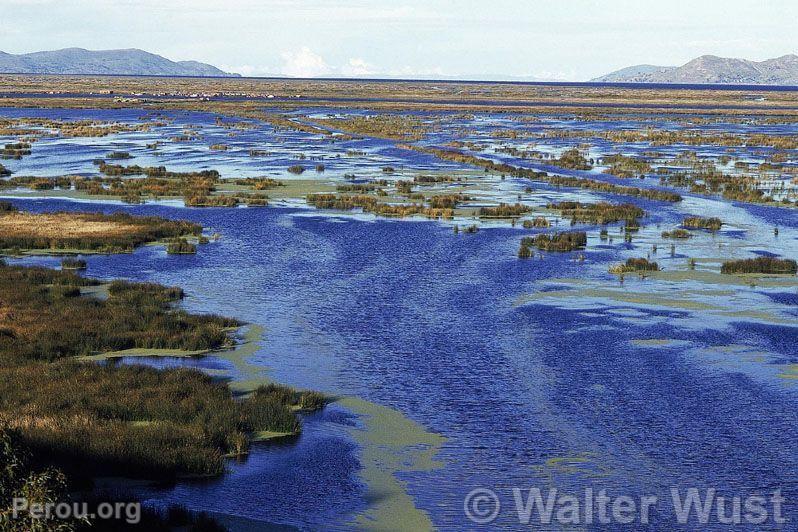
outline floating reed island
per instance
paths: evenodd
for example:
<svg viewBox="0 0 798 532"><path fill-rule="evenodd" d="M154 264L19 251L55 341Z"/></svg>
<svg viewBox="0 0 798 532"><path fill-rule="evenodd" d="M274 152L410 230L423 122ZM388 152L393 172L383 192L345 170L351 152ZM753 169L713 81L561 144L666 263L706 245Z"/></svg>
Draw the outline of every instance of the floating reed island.
<svg viewBox="0 0 798 532"><path fill-rule="evenodd" d="M0 424L17 436L41 467L54 466L75 478L118 475L135 478L168 479L183 476L216 476L223 473L225 456L246 454L251 438L264 434L296 434L301 430L297 411L320 409L327 400L318 393L302 392L275 385L261 386L245 397L235 397L227 385L190 368L160 370L138 365L99 364L76 357L130 349L174 350L175 354L227 348L235 343L233 332L240 322L219 316L190 314L175 306L184 295L181 289L146 283L114 282L107 286L107 299L98 299L84 293L84 289L101 285L99 281L81 277L70 272L31 267L0 265L0 395Z"/></svg>
<svg viewBox="0 0 798 532"><path fill-rule="evenodd" d="M141 217L124 213L104 214L66 212L44 213L21 212L9 202L0 202L0 249L8 253L32 252L93 253L111 253L128 252L144 244L170 239L190 237L200 239L203 227L192 222L171 220L155 216Z"/></svg>

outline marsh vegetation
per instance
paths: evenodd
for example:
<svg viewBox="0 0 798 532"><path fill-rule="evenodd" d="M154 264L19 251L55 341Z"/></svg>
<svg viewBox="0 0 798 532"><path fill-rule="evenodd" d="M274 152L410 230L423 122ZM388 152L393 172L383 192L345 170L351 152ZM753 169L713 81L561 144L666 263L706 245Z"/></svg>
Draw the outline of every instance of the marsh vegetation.
<svg viewBox="0 0 798 532"><path fill-rule="evenodd" d="M726 274L790 274L795 275L798 271L798 263L792 259L783 259L775 257L765 256L755 258L727 261L722 264L721 273Z"/></svg>
<svg viewBox="0 0 798 532"><path fill-rule="evenodd" d="M128 252L143 244L171 238L201 235L202 227L192 222L169 220L158 217L138 217L121 212L112 215L62 212L37 214L18 211L12 204L0 201L0 249L13 250L84 251L105 253Z"/></svg>
<svg viewBox="0 0 798 532"><path fill-rule="evenodd" d="M545 251L566 252L580 249L584 249L587 243L587 237L585 232L577 231L570 231L566 232L558 232L551 234L542 233L534 236L521 238L521 248L528 247L526 248L536 247L541 250Z"/></svg>
<svg viewBox="0 0 798 532"><path fill-rule="evenodd" d="M234 341L229 332L240 323L217 316L189 314L174 306L184 294L179 288L116 281L108 287L108 298L103 300L81 295L81 288L99 283L68 272L1 265L0 270L0 300L5 302L0 324L0 417L34 453L37 463L57 466L71 476L116 475L150 478L168 478L180 475L221 475L226 455L247 453L250 436L265 431L276 433L296 433L300 426L294 409L319 409L326 400L318 394L301 392L273 385L260 387L244 399L234 397L227 385L197 371L184 369L158 370L143 366L131 366L78 361L73 357L134 348L194 351L229 347Z"/></svg>

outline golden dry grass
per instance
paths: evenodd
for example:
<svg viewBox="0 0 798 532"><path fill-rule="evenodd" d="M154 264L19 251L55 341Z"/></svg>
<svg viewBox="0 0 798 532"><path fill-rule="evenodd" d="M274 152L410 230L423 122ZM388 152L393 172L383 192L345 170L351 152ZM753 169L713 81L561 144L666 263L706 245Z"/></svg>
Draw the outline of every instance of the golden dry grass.
<svg viewBox="0 0 798 532"><path fill-rule="evenodd" d="M58 238L113 237L139 232L140 228L134 225L114 220L97 219L97 215L66 213L40 214L27 213L12 213L0 217L0 233L9 236L31 238Z"/></svg>

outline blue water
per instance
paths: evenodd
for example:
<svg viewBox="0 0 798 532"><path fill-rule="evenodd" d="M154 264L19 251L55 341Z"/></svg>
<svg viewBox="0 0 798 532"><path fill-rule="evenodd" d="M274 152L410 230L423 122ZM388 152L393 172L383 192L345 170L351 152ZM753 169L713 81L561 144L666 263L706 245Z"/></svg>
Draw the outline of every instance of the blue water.
<svg viewBox="0 0 798 532"><path fill-rule="evenodd" d="M519 529L512 488L552 488L577 496L588 486L618 495L658 495L661 501L648 529L674 530L669 488L713 487L727 495L769 494L779 488L791 503L784 509L793 522L798 518L798 416L795 381L778 376L798 362L797 289L628 279L622 287L606 270L611 263L650 253L666 270L683 268L688 258L745 257L763 253L798 258L798 217L795 210L733 203L686 194L683 203L669 204L582 190L556 189L539 182L509 179L488 181L487 200L515 201L518 194L531 206L560 200L634 202L650 213L631 243L624 243L617 224L609 229L614 241L601 242L592 226L584 263L567 254L521 261L516 258L520 238L533 232L498 223L486 224L477 234L454 234L449 224L424 221L376 220L366 216L331 215L298 208L185 209L163 204L132 206L53 199L13 199L24 210L124 211L195 220L222 239L200 247L198 255L170 256L161 247L144 247L129 255L89 256L87 276L152 281L185 287L188 310L228 315L266 328L262 347L250 358L278 382L337 395L353 395L394 409L446 439L437 455L441 468L397 473L416 504L442 529L474 529L463 512L463 498L474 488L492 488L503 505L494 525ZM27 158L3 163L19 175L97 174L92 160L114 150L128 151L135 157L124 164L165 165L173 171L215 167L226 177L273 175L284 179L289 163L323 161L329 170L319 180L340 180L347 171L371 177L387 164L411 172L462 168L373 138L331 143L319 136L275 130L266 124L232 132L215 124L213 114L169 113L170 124L146 132L91 139L41 138ZM363 449L351 429L365 429L364 419L336 402L318 414L305 418L302 436L276 445L257 445L247 461L229 463L230 472L221 479L153 489L142 494L151 505L179 502L192 509L231 515L257 522L315 529L344 528L379 498L362 479ZM526 123L504 115L453 116L431 133L425 143L441 146L454 138L482 143L493 129L543 131L549 128L609 129L646 127L634 117L578 122L564 115ZM523 302L522 296L565 292L578 285L672 298L692 290L694 300L721 309L697 313L681 307L618 301L595 295ZM727 225L717 234L701 232L669 253L659 234L689 215L721 216ZM2 116L138 121L143 111L2 109ZM701 128L794 135L795 124L711 123ZM215 371L231 369L226 362L210 358L148 361L158 367L186 366ZM620 147L592 138L591 156L646 150L644 145ZM620 180L598 172L566 172L619 183L655 187L657 179ZM185 143L164 142L170 136L200 124L199 140ZM747 146L733 151L761 162L764 150ZM540 168L541 162L489 154L519 165ZM547 148L560 149L580 141L547 139ZM227 152L210 152L207 146L218 141L231 145ZM21 260L58 267L58 257ZM269 158L249 158L251 148L270 150ZM144 147L157 139L165 144L155 152ZM366 155L347 158L347 150L362 150ZM755 311L771 314L776 320L759 317ZM661 127L689 127L665 121Z"/></svg>
<svg viewBox="0 0 798 532"><path fill-rule="evenodd" d="M123 277L181 285L188 291L188 309L222 313L267 327L265 343L252 360L270 368L270 374L280 382L335 394L352 394L396 409L447 439L439 454L444 466L434 471L401 473L416 503L442 528L466 528L462 499L474 487L488 487L497 491L506 507L495 523L517 528L511 488L552 487L578 494L586 487L604 488L615 494L656 495L669 502L669 487L713 487L730 494L782 490L786 497L798 497L798 417L795 390L776 378L765 378L704 358L702 348L738 344L779 356L781 363L798 363L794 348L798 333L796 327L716 320L706 316L696 329L694 315L685 310L643 309L619 303L607 306L586 300L577 309L539 304L516 305L518 296L534 291L538 280L584 276L584 266L561 255L537 262L518 261L514 255L520 230L508 228L486 229L474 235L454 235L450 228L435 223L343 220L294 209L191 210L152 205L124 208L132 212L196 220L224 237L193 256L168 257L160 248L145 248L131 255L89 257L88 275L104 278ZM368 505L366 486L359 479L358 447L344 428L361 422L336 404L306 421L304 434L295 442L259 447L247 462L231 465L231 473L214 482L185 484L153 494L153 501L182 502L189 507L301 527L345 526L352 515ZM117 210L118 206L25 199L16 203L29 210ZM589 261L606 262L621 251L610 246L588 253ZM650 528L673 530L667 503ZM669 338L670 345L641 347L629 342L640 338ZM794 505L788 515L798 520Z"/></svg>

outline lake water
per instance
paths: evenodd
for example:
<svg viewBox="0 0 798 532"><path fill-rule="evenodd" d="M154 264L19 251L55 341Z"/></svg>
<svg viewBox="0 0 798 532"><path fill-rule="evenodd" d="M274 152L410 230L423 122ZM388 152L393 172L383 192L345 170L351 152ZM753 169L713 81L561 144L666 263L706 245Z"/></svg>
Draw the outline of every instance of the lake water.
<svg viewBox="0 0 798 532"><path fill-rule="evenodd" d="M183 503L186 507L244 518L252 527L347 528L373 517L368 509L380 506L384 484L373 479L381 465L406 492L415 507L442 529L474 528L464 513L464 497L478 487L495 491L502 507L493 526L520 528L512 488L538 488L581 496L587 487L618 495L660 497L647 529L674 530L670 488L714 488L726 496L769 495L779 488L788 501L798 501L798 381L791 372L798 360L797 286L718 285L691 278L680 281L627 278L623 285L606 271L610 264L649 252L662 229L687 214L721 214L728 225L718 235L701 234L671 253L661 248L655 258L668 270L683 265L688 256L711 259L721 243L743 256L752 251L798 257L798 217L793 210L740 205L688 195L683 203L674 205L635 200L652 213L630 245L613 228L614 242L600 242L593 227L583 263L569 253L522 261L517 259L518 241L531 231L500 224L487 225L475 234L455 234L446 222L376 220L368 216L332 215L302 208L189 209L159 204L132 206L53 199L13 199L19 207L30 210L122 211L195 220L222 239L200 247L198 255L170 256L160 247L145 247L130 255L90 256L87 276L153 281L186 288L188 310L224 314L265 328L261 345L248 360L278 382L369 402L356 406L344 399L305 419L303 435L276 445L257 445L247 461L229 464L230 472L216 481L183 483L146 492L150 504ZM585 200L612 196L552 189L536 182L542 200L575 197ZM401 414L402 423L389 423L369 410L376 404ZM504 193L515 194L531 183L508 179ZM57 266L57 258L25 258L22 262ZM90 155L61 161L68 167L90 163ZM798 520L798 506L788 503L783 510L792 521ZM368 434L381 426L387 443ZM614 530L613 526L594 523L583 528ZM211 369L230 369L220 360Z"/></svg>

